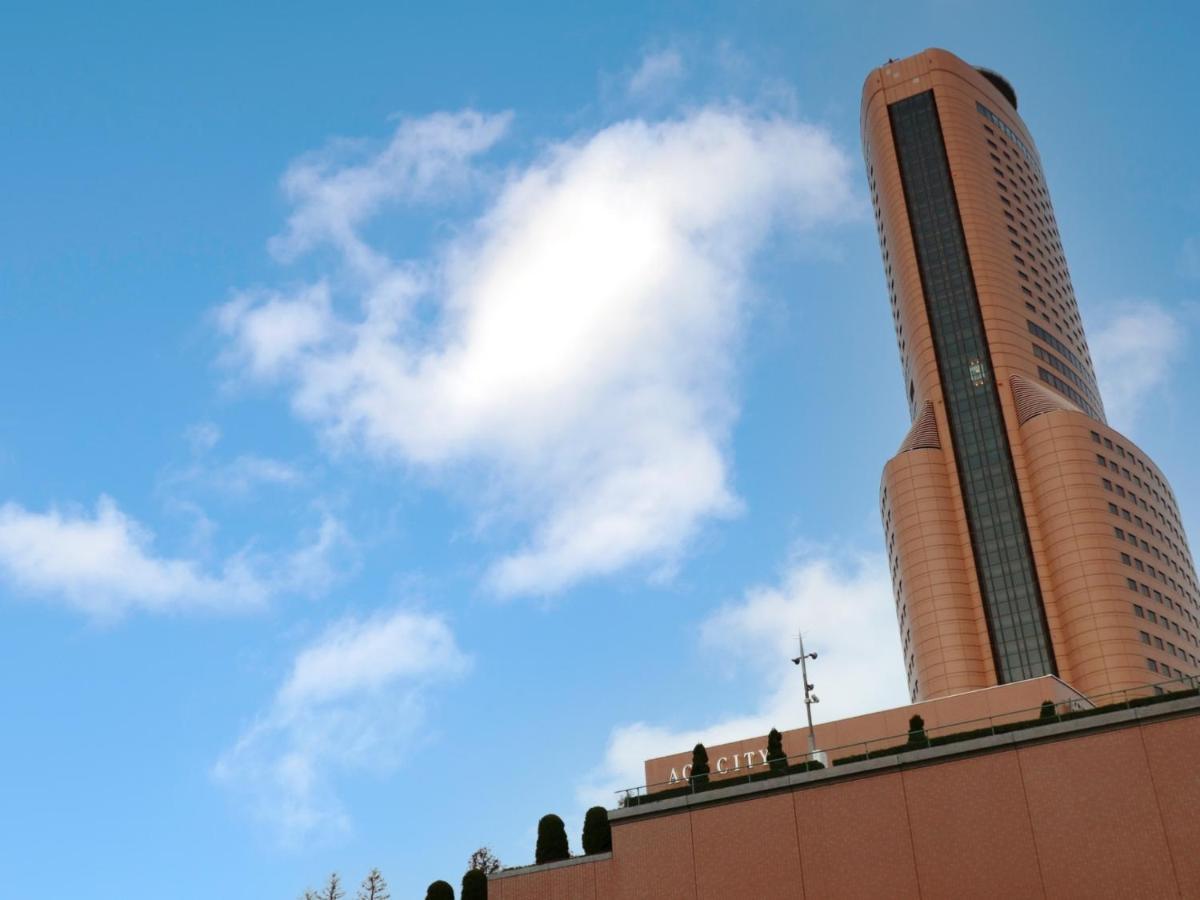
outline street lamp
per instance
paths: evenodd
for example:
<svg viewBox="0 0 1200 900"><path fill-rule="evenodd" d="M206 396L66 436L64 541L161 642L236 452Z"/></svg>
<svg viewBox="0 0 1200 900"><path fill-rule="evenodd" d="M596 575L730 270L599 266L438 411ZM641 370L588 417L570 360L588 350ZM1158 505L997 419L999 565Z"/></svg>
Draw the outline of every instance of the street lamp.
<svg viewBox="0 0 1200 900"><path fill-rule="evenodd" d="M812 717L811 705L820 702L817 696L813 691L815 686L808 681L806 663L808 659L816 660L818 656L816 651L805 653L802 633L798 633L800 655L792 659L793 664L799 665L802 670L802 676L804 684L804 700L807 718L810 756L815 759L816 746L815 735Z"/></svg>

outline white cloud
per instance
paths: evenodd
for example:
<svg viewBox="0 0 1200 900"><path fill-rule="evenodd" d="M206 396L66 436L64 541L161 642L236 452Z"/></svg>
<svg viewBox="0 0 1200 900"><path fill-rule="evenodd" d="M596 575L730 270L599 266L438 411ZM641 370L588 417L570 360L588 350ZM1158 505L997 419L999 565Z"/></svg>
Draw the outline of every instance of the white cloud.
<svg viewBox="0 0 1200 900"><path fill-rule="evenodd" d="M282 297L266 292L250 292L241 294L237 299L220 308L218 315L219 324L225 331L237 331L244 357L254 375L263 378L275 376L307 350L326 341L336 325L331 312L329 287L324 283L318 283L287 297Z"/></svg>
<svg viewBox="0 0 1200 900"><path fill-rule="evenodd" d="M226 495L241 496L250 495L261 486L294 487L305 482L305 473L294 464L273 458L254 454L241 454L228 461L220 462L208 457L202 458L187 466L166 471L161 480L161 487L174 489L187 485L205 487Z"/></svg>
<svg viewBox="0 0 1200 900"><path fill-rule="evenodd" d="M333 578L330 556L346 539L340 524L326 517L311 543L286 556L272 557L246 552L233 555L217 566L207 568L196 560L155 554L151 532L122 512L110 497L101 496L93 516L80 509L33 512L11 502L0 505L0 575L22 593L54 600L98 618L112 618L137 610L160 612L188 609L233 610L259 606L281 592L309 592L325 585Z"/></svg>
<svg viewBox="0 0 1200 900"><path fill-rule="evenodd" d="M351 620L340 623L329 630L318 644L305 650L297 657L290 676L280 692L280 700L287 706L334 700L367 688L377 688L398 678L451 667L460 658L448 628L440 619L403 613L387 619L362 623Z"/></svg>
<svg viewBox="0 0 1200 900"><path fill-rule="evenodd" d="M429 201L451 188L469 184L477 175L470 165L471 159L494 145L508 130L512 114L485 115L469 110L456 113L437 113L424 118L403 120L384 149L372 154L363 142L339 141L290 165L283 179L283 189L295 207L285 232L271 242L272 251L285 261L327 241L338 249L356 266L382 274L389 265L360 238L357 228L386 204L400 199Z"/></svg>
<svg viewBox="0 0 1200 900"><path fill-rule="evenodd" d="M1186 340L1186 333L1183 323L1162 305L1151 301L1138 301L1126 304L1098 330L1094 332L1090 342L1107 416L1113 426L1127 430L1132 427L1140 410L1153 393L1166 386L1173 365L1182 351Z"/></svg>
<svg viewBox="0 0 1200 900"><path fill-rule="evenodd" d="M630 77L627 84L628 93L634 97L643 97L668 89L679 82L683 76L685 69L683 57L677 49L669 48L645 55L636 71Z"/></svg>
<svg viewBox="0 0 1200 900"><path fill-rule="evenodd" d="M799 671L789 660L798 654L796 632L804 628L807 649L820 653L808 672L821 702L814 706L814 721L829 721L909 703L887 565L881 555L862 555L843 560L811 552L799 555L777 586L754 588L708 617L701 626L701 643L707 656L721 661L748 683L746 710L682 728L638 722L614 727L603 759L578 788L579 803L614 805L615 791L644 783L644 760L689 749L701 740L709 746L766 733L773 727L785 730L804 726L805 717Z"/></svg>
<svg viewBox="0 0 1200 900"><path fill-rule="evenodd" d="M341 262L321 280L296 291L247 292L221 309L218 318L247 374L288 385L294 409L335 445L351 445L395 461L431 467L457 466L480 477L489 490L476 492L479 515L527 524L528 540L491 566L490 581L502 593L542 593L639 562L670 563L704 520L736 512L726 447L736 407L733 396L734 351L745 309L752 254L780 223L801 232L858 214L850 186L851 162L825 131L792 119L707 107L675 121L628 120L549 148L525 168L512 170L488 208L427 259L395 260L367 243L360 230L389 203L425 201L483 171L469 161L500 137L508 119L469 113L402 122L384 152L348 167L325 160L294 166L284 182L297 207L275 248L289 257L328 244Z"/></svg>
<svg viewBox="0 0 1200 900"><path fill-rule="evenodd" d="M293 465L276 459L250 454L244 454L236 457L226 465L220 467L211 473L211 477L219 487L234 493L247 493L257 485L266 484L289 486L303 482L303 473Z"/></svg>
<svg viewBox="0 0 1200 900"><path fill-rule="evenodd" d="M199 422L188 427L185 431L185 438L190 446L194 453L204 453L213 448L219 441L221 437L221 429L213 422Z"/></svg>
<svg viewBox="0 0 1200 900"><path fill-rule="evenodd" d="M470 665L443 619L413 611L399 610L364 620L350 618L337 622L297 655L270 708L253 723L213 767L213 777L249 803L253 812L274 827L285 843L295 843L315 835L349 829L350 819L336 793L336 775L347 771L387 772L398 766L424 716L426 697L433 684L461 674Z"/></svg>

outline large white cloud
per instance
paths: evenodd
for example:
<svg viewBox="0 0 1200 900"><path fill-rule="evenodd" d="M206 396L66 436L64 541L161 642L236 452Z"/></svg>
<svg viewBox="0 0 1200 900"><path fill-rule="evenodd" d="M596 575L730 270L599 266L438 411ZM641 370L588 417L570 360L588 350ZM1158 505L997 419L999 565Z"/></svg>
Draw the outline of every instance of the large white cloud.
<svg viewBox="0 0 1200 900"><path fill-rule="evenodd" d="M1155 392L1165 387L1186 342L1186 332L1182 321L1159 302L1141 300L1123 304L1107 317L1102 326L1093 332L1090 342L1107 417L1115 427L1128 430L1133 427L1144 404Z"/></svg>
<svg viewBox="0 0 1200 900"><path fill-rule="evenodd" d="M212 776L249 805L254 813L275 828L284 843L295 843L314 835L342 831L350 827L350 819L337 794L337 775L349 771L388 772L399 764L424 715L425 696L433 685L462 673L470 665L444 620L436 616L404 609L380 613L368 619L347 618L335 623L298 653L270 707L256 719L214 765Z"/></svg>
<svg viewBox="0 0 1200 900"><path fill-rule="evenodd" d="M630 120L549 147L524 168L510 168L486 208L425 259L404 259L369 243L363 233L389 204L423 202L483 179L483 155L503 134L509 118L463 113L402 122L384 150L347 161L345 145L290 169L284 185L295 206L286 231L272 246L287 260L320 247L335 249L336 263L318 279L296 289L244 292L220 310L219 321L247 375L287 385L294 409L332 441L410 465L459 468L477 477L479 515L524 523L528 537L490 567L490 583L502 593L547 592L639 562L670 563L706 518L732 514L738 505L729 481L728 434L736 413L734 353L747 302L750 263L757 248L781 225L793 234L855 215L848 159L823 130L792 119L731 108L701 108L682 118L663 121Z"/></svg>
<svg viewBox="0 0 1200 900"><path fill-rule="evenodd" d="M635 722L614 727L602 760L582 782L577 792L581 806L616 803L615 791L643 784L645 759L688 750L698 742L713 745L764 734L774 727L785 730L804 726L805 718L800 672L789 660L798 654L797 632L804 629L807 650L817 650L820 658L810 665L809 676L821 701L813 707L815 721L829 721L909 703L887 562L878 554L840 558L812 550L798 554L777 585L752 588L739 600L725 605L701 623L701 642L709 657L720 661L748 687L746 708L741 711L682 726Z"/></svg>
<svg viewBox="0 0 1200 900"><path fill-rule="evenodd" d="M273 556L244 552L232 556L211 568L194 559L155 554L152 533L122 511L110 497L101 496L92 515L83 510L54 508L38 513L11 502L0 505L0 575L22 593L60 602L99 618L112 618L134 610L163 611L186 609L233 610L259 606L279 592L309 592L327 585L333 577L330 556L347 538L339 522L327 516L309 543L290 553Z"/></svg>

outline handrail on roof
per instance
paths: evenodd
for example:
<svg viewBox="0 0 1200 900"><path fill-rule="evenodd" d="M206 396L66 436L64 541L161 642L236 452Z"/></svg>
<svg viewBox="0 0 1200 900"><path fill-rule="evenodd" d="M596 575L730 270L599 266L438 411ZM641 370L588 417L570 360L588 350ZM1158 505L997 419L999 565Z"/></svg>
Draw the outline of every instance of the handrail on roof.
<svg viewBox="0 0 1200 900"><path fill-rule="evenodd" d="M810 765L821 756L837 765L839 759L850 757L876 758L937 745L935 741L955 735L987 730L994 735L998 726L1005 732L1059 722L1088 713L1133 706L1135 701L1151 702L1171 698L1172 694L1200 689L1200 677L1184 676L1148 685L1100 694L1090 698L1075 698L1057 701L1044 701L1038 706L921 729L925 737L914 741L910 731L784 757L781 775L801 765L822 768ZM673 797L679 792L690 793L767 779L772 771L769 761L757 766L757 772L733 776L728 773L711 774L698 784L694 776L615 790L621 807ZM1047 703L1054 703L1054 715L1046 714Z"/></svg>

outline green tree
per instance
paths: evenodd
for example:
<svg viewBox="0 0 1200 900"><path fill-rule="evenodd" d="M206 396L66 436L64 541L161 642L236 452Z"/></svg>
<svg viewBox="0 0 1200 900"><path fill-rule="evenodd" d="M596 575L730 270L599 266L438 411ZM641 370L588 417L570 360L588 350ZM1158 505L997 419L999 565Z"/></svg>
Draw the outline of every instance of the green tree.
<svg viewBox="0 0 1200 900"><path fill-rule="evenodd" d="M925 730L923 718L919 715L913 715L910 720L909 724L908 743L913 745L920 744L927 744L928 740Z"/></svg>
<svg viewBox="0 0 1200 900"><path fill-rule="evenodd" d="M767 750L768 763L772 772L779 775L787 771L787 757L784 751L781 733L773 727L768 735Z"/></svg>
<svg viewBox="0 0 1200 900"><path fill-rule="evenodd" d="M481 870L486 876L502 869L502 861L485 845L473 852L469 858L468 865L468 870Z"/></svg>
<svg viewBox="0 0 1200 900"><path fill-rule="evenodd" d="M390 900L390 894L385 880L378 869L374 868L365 878L358 891L357 900Z"/></svg>
<svg viewBox="0 0 1200 900"><path fill-rule="evenodd" d="M611 830L607 810L601 806L596 806L591 808L586 812L583 826L582 841L584 853L589 854L608 852L612 850L612 841Z"/></svg>
<svg viewBox="0 0 1200 900"><path fill-rule="evenodd" d="M537 864L569 859L570 854L565 826L562 819L554 814L546 814L539 822L535 858Z"/></svg>
<svg viewBox="0 0 1200 900"><path fill-rule="evenodd" d="M707 751L702 743L697 743L693 750L690 779L696 788L704 787L709 781L710 770Z"/></svg>
<svg viewBox="0 0 1200 900"><path fill-rule="evenodd" d="M318 891L306 890L303 896L303 900L341 900L346 896L341 884L340 877L337 873L331 873L328 880L323 888Z"/></svg>
<svg viewBox="0 0 1200 900"><path fill-rule="evenodd" d="M454 892L452 886L447 882L443 880L437 880L429 885L425 900L454 900Z"/></svg>
<svg viewBox="0 0 1200 900"><path fill-rule="evenodd" d="M488 875L481 869L471 868L463 875L460 900L487 900L488 892Z"/></svg>

